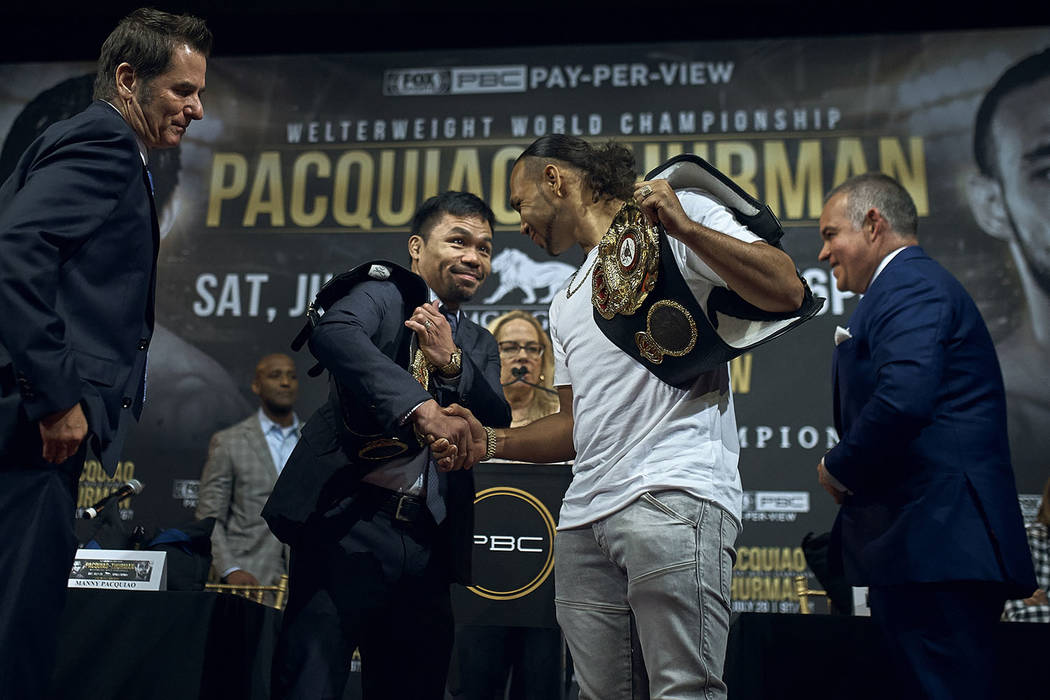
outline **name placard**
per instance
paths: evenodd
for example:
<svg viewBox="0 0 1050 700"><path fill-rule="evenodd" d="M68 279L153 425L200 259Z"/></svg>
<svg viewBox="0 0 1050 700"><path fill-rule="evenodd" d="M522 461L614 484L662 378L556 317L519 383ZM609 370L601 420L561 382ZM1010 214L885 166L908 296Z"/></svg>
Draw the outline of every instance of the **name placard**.
<svg viewBox="0 0 1050 700"><path fill-rule="evenodd" d="M76 554L70 574L68 584L68 588L84 588L157 591L166 589L166 553L152 551L87 549L79 549Z"/></svg>

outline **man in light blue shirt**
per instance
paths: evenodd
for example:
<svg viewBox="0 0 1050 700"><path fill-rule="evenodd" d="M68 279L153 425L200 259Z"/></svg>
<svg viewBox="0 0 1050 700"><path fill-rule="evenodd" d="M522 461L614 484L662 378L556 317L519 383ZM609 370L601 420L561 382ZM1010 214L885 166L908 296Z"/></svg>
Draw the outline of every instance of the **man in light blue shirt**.
<svg viewBox="0 0 1050 700"><path fill-rule="evenodd" d="M198 518L214 517L216 522L212 535L213 570L227 583L234 585L276 585L282 575L287 573L287 550L271 533L261 517L261 511L281 470L298 441L301 423L293 408L299 386L295 366L289 355L271 354L262 358L257 365L251 389L259 399L259 410L239 423L212 436L199 490Z"/></svg>

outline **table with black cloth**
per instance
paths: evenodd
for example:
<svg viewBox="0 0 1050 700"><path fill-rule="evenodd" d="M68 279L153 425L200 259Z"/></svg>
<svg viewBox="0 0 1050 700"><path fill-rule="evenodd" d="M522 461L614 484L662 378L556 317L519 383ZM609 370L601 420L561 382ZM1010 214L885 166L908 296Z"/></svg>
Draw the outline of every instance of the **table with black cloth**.
<svg viewBox="0 0 1050 700"><path fill-rule="evenodd" d="M811 700L882 700L895 694L887 670L887 658L877 631L869 617L743 613L733 618L730 629L725 669L729 700L754 700L776 698ZM999 697L1005 700L1044 700L1050 696L1050 684L1045 665L1050 657L1050 624L1003 623L997 628L999 657Z"/></svg>
<svg viewBox="0 0 1050 700"><path fill-rule="evenodd" d="M280 612L238 596L209 592L164 592L70 589L63 616L58 651L58 660L50 696L56 700L181 700L223 698L268 699L270 666L280 619Z"/></svg>

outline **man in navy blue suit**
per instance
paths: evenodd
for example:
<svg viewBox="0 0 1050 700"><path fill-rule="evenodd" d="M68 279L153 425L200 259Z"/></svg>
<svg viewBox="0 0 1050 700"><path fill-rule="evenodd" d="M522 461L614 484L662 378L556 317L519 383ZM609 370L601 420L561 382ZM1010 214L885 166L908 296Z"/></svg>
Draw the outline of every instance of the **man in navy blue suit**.
<svg viewBox="0 0 1050 700"><path fill-rule="evenodd" d="M835 418L841 441L818 464L819 481L841 506L832 534L851 584L869 586L872 616L888 642L898 676L902 696L953 699L994 697L995 650L994 627L1006 598L1029 596L1036 587L1019 508L1008 446L1003 381L991 338L974 303L960 283L916 245L917 213L909 194L891 177L874 173L849 178L827 196L819 224L823 244L818 258L830 264L839 290L863 294L846 328L837 328L833 371Z"/></svg>
<svg viewBox="0 0 1050 700"><path fill-rule="evenodd" d="M200 19L142 8L123 19L103 44L95 82L95 102L76 116L51 126L29 146L0 191L0 386L0 532L4 533L0 555L3 589L0 593L0 687L8 698L43 698L53 661L56 632L75 546L72 518L79 476L89 447L112 475L131 419L139 417L144 399L147 350L153 330L158 225L147 164L149 149L177 147L190 122L203 116L201 98L212 35Z"/></svg>
<svg viewBox="0 0 1050 700"><path fill-rule="evenodd" d="M445 414L441 407L459 403L500 427L510 425L511 412L502 392L498 348L492 335L467 318L460 306L478 291L491 269L493 212L471 193L447 192L426 200L413 217L408 245L412 273L382 262L361 267L369 272L327 309L310 335L310 350L331 377L330 399L306 422L299 442L276 483L262 514L278 538L291 545L290 594L274 664L273 697L312 700L342 698L354 649L361 649L363 694L366 699L442 700L453 641L450 581L469 582L473 527L473 473L460 469L438 474L428 448L421 448L413 432L459 447L455 467L471 466L484 456L472 453L467 421Z"/></svg>

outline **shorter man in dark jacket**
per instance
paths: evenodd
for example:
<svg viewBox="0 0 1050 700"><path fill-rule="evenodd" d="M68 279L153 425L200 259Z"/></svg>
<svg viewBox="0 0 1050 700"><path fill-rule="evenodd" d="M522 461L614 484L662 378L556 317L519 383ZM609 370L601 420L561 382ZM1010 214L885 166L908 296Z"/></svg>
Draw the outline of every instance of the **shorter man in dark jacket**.
<svg viewBox="0 0 1050 700"><path fill-rule="evenodd" d="M499 351L492 336L461 313L460 305L474 296L491 269L493 212L470 193L448 192L426 201L415 215L408 245L413 275L387 264L370 265L369 274L326 310L310 337L310 350L332 377L330 400L311 417L263 512L275 534L292 546L289 599L274 667L274 693L276 698L341 698L354 648L361 649L364 698L442 699L453 639L449 581L468 581L473 531L473 481L471 471L440 472L412 432L462 446L455 466L471 465L482 456L471 454L467 422L444 414L441 406L460 403L499 426L510 425L510 412L499 383ZM426 302L427 288L438 301Z"/></svg>

